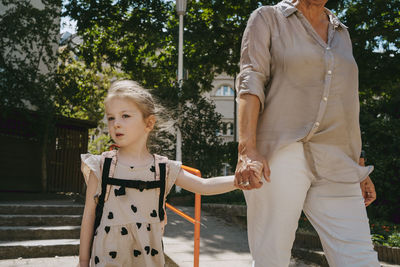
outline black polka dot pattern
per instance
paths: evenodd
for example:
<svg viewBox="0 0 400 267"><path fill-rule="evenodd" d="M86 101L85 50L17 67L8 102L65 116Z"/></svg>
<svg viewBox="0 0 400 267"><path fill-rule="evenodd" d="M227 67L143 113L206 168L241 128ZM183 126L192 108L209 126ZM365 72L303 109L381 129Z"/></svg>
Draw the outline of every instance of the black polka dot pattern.
<svg viewBox="0 0 400 267"><path fill-rule="evenodd" d="M118 239L129 241L131 236L137 233L152 236L153 232L158 234L158 228L157 224L153 224L153 226L149 222L134 222L137 228L128 228L135 225L130 224L129 227L122 225L119 226L115 225L113 231L109 234L116 234L119 236L117 231L120 230L121 237ZM140 246L131 248L130 253L131 260L138 261L142 260L137 257L144 257L143 259L150 260L148 259L158 260L158 257L163 256L162 249L161 253L156 249L161 249L157 246L153 247L153 243L149 239L147 244L143 243L147 246ZM125 207L125 212L128 212L128 215L136 217L138 213L146 218L149 214L151 218L156 218L159 216L158 212L161 211L160 217L162 214L161 210L158 210L158 205L149 210L145 209L134 200L130 204L131 214L128 207ZM108 261L110 262L114 261L114 263L121 260L123 255L122 251L112 250L114 251L106 250L104 256L97 256L93 259L96 266L104 264ZM119 212L115 210L113 211L116 212L115 218L113 212L108 209L109 212L105 211L103 218L108 226L103 227L105 231L108 235L111 229L111 224L119 223ZM121 186L117 186L113 188L116 199L122 200L127 197L119 197L127 194L130 195L131 191L126 191L126 187L121 182ZM158 171L154 165L150 167L150 172L155 173ZM94 235L100 234L102 237L101 228L99 228ZM142 192L145 186L140 186L136 189ZM146 176L151 176L149 169L145 170L148 174ZM156 232L151 230L154 227ZM138 259L133 259L132 257L136 258Z"/></svg>
<svg viewBox="0 0 400 267"><path fill-rule="evenodd" d="M153 210L151 214L149 215L152 217L157 217L157 213L156 210Z"/></svg>
<svg viewBox="0 0 400 267"><path fill-rule="evenodd" d="M144 248L146 252L147 256L149 254L152 256L154 256L158 254L159 253L156 249L152 248L151 250L150 246L145 246L145 248Z"/></svg>
<svg viewBox="0 0 400 267"><path fill-rule="evenodd" d="M151 252L151 256L154 256L158 254L158 251L154 249L152 249Z"/></svg>
<svg viewBox="0 0 400 267"><path fill-rule="evenodd" d="M135 214L137 211L137 207L132 204L131 207L132 210Z"/></svg>
<svg viewBox="0 0 400 267"><path fill-rule="evenodd" d="M141 251L137 250L134 250L133 253L135 257L137 257L141 255L142 254Z"/></svg>
<svg viewBox="0 0 400 267"><path fill-rule="evenodd" d="M113 251L109 252L109 254L113 259L116 258L117 254L117 252L116 251Z"/></svg>
<svg viewBox="0 0 400 267"><path fill-rule="evenodd" d="M121 235L127 235L128 233L127 229L124 227L122 227L121 231Z"/></svg>
<svg viewBox="0 0 400 267"><path fill-rule="evenodd" d="M126 195L125 186L120 186L120 188L118 189L114 189L115 196L119 196Z"/></svg>

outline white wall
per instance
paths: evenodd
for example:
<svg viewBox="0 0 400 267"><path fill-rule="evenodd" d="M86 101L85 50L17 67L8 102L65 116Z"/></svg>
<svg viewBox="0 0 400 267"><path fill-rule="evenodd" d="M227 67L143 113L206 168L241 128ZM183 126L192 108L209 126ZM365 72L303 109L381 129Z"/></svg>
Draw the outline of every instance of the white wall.
<svg viewBox="0 0 400 267"><path fill-rule="evenodd" d="M216 111L222 115L222 121L227 122L234 123L234 96L216 96L216 91L222 86L228 86L234 90L234 78L229 76L225 73L223 73L217 76L216 76L212 84L213 86L213 90L205 94L206 97L214 101L216 107ZM233 135L222 135L224 142L234 141L233 139Z"/></svg>

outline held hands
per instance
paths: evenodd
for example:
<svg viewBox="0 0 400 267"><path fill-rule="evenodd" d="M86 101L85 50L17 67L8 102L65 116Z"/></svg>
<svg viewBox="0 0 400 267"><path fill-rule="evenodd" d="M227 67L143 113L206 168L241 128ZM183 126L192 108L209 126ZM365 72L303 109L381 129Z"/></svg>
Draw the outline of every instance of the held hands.
<svg viewBox="0 0 400 267"><path fill-rule="evenodd" d="M374 185L372 181L369 176L361 182L360 185L362 191L363 199L364 197L364 202L366 207L370 205L376 198L376 193Z"/></svg>
<svg viewBox="0 0 400 267"><path fill-rule="evenodd" d="M237 188L244 190L248 190L261 187L263 183L262 180L262 175L268 183L270 180L270 170L267 162L256 150L250 151L250 150L246 153L239 153L238 160L235 173L235 179L234 183Z"/></svg>

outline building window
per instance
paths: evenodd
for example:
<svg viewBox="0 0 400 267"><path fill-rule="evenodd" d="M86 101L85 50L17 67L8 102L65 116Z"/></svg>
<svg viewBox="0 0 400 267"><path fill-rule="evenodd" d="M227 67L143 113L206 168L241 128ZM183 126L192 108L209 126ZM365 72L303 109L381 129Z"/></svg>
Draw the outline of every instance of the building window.
<svg viewBox="0 0 400 267"><path fill-rule="evenodd" d="M234 131L233 126L234 128L234 124L231 122L226 122L222 124L222 128L220 130L216 130L216 136L233 136Z"/></svg>
<svg viewBox="0 0 400 267"><path fill-rule="evenodd" d="M234 96L234 92L232 88L228 86L221 86L216 92L216 96Z"/></svg>
<svg viewBox="0 0 400 267"><path fill-rule="evenodd" d="M227 128L227 135L232 136L233 136L234 130L234 128L233 130L234 126L233 123L228 123Z"/></svg>

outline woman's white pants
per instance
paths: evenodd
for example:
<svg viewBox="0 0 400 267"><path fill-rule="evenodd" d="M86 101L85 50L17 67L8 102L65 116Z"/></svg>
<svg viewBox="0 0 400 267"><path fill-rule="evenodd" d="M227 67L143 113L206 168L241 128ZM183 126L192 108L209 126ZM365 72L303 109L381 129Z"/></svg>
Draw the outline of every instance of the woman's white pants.
<svg viewBox="0 0 400 267"><path fill-rule="evenodd" d="M269 162L271 173L271 183L264 183L261 188L244 192L247 204L248 239L251 253L254 261L252 266L259 267L285 267L289 265L291 254L291 250L294 240L299 218L302 210L317 231L321 241L329 265L333 267L380 267L377 257L377 253L373 250L368 219L359 183L348 184L331 182L326 180L315 180L306 162L302 143L297 142L284 147L276 152Z"/></svg>

